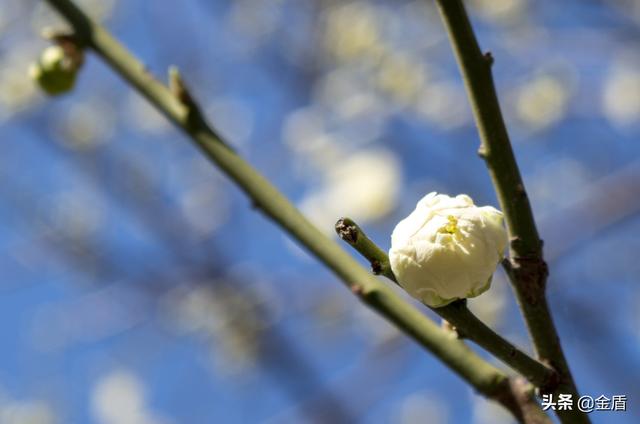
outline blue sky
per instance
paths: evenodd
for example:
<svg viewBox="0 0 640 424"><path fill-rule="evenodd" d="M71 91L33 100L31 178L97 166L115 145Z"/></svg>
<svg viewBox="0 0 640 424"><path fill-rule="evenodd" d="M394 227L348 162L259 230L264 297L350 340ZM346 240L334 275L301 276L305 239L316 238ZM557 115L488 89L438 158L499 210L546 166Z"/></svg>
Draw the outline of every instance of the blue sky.
<svg viewBox="0 0 640 424"><path fill-rule="evenodd" d="M47 99L29 83L25 68L47 44L37 35L42 26L56 23L43 2L1 2L0 11L0 131L3 149L0 158L0 341L0 417L62 423L303 422L431 422L436 423L507 422L444 366L358 303L338 281L250 205L246 197L205 160L183 135L170 127L97 58L90 53L73 92L59 98ZM469 194L479 204L498 205L485 166L476 154L478 136L448 42L432 2L214 1L98 2L85 0L87 11L98 18L164 82L168 66L176 64L214 125L242 155L328 232L340 215L351 215L386 250L392 229L428 191ZM640 106L640 17L633 3L606 1L592 3L515 0L496 2L475 0L468 7L482 47L493 52L495 80L506 120L550 262L549 298L564 345L582 392L591 396L627 394L629 412L594 412L595 423L638 422L638 301L638 202ZM530 346L509 287L499 271L490 292L471 302L479 315L526 350ZM359 196L344 196L345 180L358 183Z"/></svg>

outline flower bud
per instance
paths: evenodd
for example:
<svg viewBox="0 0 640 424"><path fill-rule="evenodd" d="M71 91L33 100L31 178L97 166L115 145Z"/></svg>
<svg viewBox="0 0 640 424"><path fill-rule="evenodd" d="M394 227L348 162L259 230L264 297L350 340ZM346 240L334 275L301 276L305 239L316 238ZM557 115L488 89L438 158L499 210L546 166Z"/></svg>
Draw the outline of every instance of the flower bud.
<svg viewBox="0 0 640 424"><path fill-rule="evenodd" d="M413 297L432 307L441 307L455 300L477 296L489 289L493 273L504 254L507 243L507 235L503 225L503 213L491 206L477 207L469 196L462 194L453 198L433 191L418 202L416 208L409 216L398 223L392 234L392 244L389 253L390 265L400 285Z"/></svg>
<svg viewBox="0 0 640 424"><path fill-rule="evenodd" d="M80 63L67 53L63 47L58 45L54 45L47 48L43 51L38 62L32 65L29 69L29 73L32 79L36 81L43 90L48 94L53 96L67 92L73 88Z"/></svg>

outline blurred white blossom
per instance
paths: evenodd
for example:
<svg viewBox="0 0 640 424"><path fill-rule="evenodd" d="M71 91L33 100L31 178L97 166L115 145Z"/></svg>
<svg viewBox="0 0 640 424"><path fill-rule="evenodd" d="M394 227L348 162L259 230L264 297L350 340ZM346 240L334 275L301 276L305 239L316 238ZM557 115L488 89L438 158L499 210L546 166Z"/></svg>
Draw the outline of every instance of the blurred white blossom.
<svg viewBox="0 0 640 424"><path fill-rule="evenodd" d="M415 58L407 54L402 54L394 52L386 55L381 61L377 71L376 80L376 84L381 91L388 95L401 104L409 104L413 102L424 85L425 73L421 63Z"/></svg>
<svg viewBox="0 0 640 424"><path fill-rule="evenodd" d="M620 126L625 126L640 121L640 77L639 60L635 65L631 64L617 64L612 67L607 76L604 87L602 108L605 116L614 124Z"/></svg>
<svg viewBox="0 0 640 424"><path fill-rule="evenodd" d="M486 19L498 23L512 23L522 16L522 14L526 12L527 0L473 0L469 3Z"/></svg>
<svg viewBox="0 0 640 424"><path fill-rule="evenodd" d="M516 107L517 116L525 126L532 130L543 130L560 121L565 115L568 109L568 105L572 94L570 81L564 78L551 74L543 73L525 84L520 88L517 94Z"/></svg>
<svg viewBox="0 0 640 424"><path fill-rule="evenodd" d="M101 424L160 424L169 422L148 408L144 385L137 376L128 370L116 369L101 377L95 385L91 393L91 406L94 419Z"/></svg>
<svg viewBox="0 0 640 424"><path fill-rule="evenodd" d="M379 24L375 6L369 3L361 1L356 1L343 4L327 9L325 37L325 47L340 60L354 59L366 55L375 54L378 43Z"/></svg>
<svg viewBox="0 0 640 424"><path fill-rule="evenodd" d="M300 204L302 210L322 231L331 234L335 223L341 216L348 216L360 223L366 223L380 219L392 211L397 202L402 179L400 165L398 160L392 152L382 149L371 149L351 155L346 155L334 164L332 168L328 169L321 187L304 198Z"/></svg>
<svg viewBox="0 0 640 424"><path fill-rule="evenodd" d="M6 119L34 104L38 97L39 89L29 76L27 70L35 58L37 58L42 48L42 44L30 41L20 41L13 45L9 50L1 53L2 66L0 68L0 120Z"/></svg>
<svg viewBox="0 0 640 424"><path fill-rule="evenodd" d="M419 115L431 124L446 130L455 128L463 125L467 123L471 120L471 111L462 84L458 84L445 80L429 81L425 86L416 100L416 110Z"/></svg>

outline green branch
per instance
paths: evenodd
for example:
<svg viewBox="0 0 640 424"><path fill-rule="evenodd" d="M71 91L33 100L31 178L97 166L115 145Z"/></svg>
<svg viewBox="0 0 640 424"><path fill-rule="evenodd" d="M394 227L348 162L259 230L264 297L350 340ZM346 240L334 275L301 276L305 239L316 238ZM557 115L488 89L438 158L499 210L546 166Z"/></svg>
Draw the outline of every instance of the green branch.
<svg viewBox="0 0 640 424"><path fill-rule="evenodd" d="M492 57L489 53L482 54L463 4L461 0L436 0L437 4L446 27L463 77L481 139L480 156L484 158L493 182L501 207L504 212L510 238L510 278L538 357L558 371L560 383L552 393L556 396L561 393L572 395L575 402L579 395L561 346L545 296L545 288L547 276L547 267L542 255L542 246L522 179L514 155L499 104L491 73ZM556 411L562 423L589 423L587 415L575 409L570 411Z"/></svg>
<svg viewBox="0 0 640 424"><path fill-rule="evenodd" d="M304 246L338 276L361 300L390 321L437 357L478 391L487 397L495 400L511 411L519 421L528 420L531 413L545 420L546 416L539 408L530 394L516 388L505 374L470 350L462 341L457 340L371 275L334 242L319 231L274 187L261 175L229 148L206 121L176 71L172 72L172 90L152 77L143 64L132 55L101 26L95 23L69 0L47 0L71 24L78 42L84 47L92 49L171 121L188 135L207 157L234 181L252 200L254 204Z"/></svg>
<svg viewBox="0 0 640 424"><path fill-rule="evenodd" d="M387 253L378 247L373 241L368 238L364 232L354 221L349 218L342 218L335 224L335 229L339 237L353 247L359 253L369 261L373 273L377 275L382 275L397 284L396 278L391 268Z"/></svg>
<svg viewBox="0 0 640 424"><path fill-rule="evenodd" d="M532 358L495 332L474 315L467 307L465 301L457 301L445 306L437 308L430 308L453 326L467 338L471 340L489 352L526 378L536 386L545 391L557 384L557 375L555 371L544 364ZM384 276L397 283L396 277L391 269L388 255L366 236L363 230L352 220L348 218L341 218L336 225L336 233L371 263L373 272Z"/></svg>

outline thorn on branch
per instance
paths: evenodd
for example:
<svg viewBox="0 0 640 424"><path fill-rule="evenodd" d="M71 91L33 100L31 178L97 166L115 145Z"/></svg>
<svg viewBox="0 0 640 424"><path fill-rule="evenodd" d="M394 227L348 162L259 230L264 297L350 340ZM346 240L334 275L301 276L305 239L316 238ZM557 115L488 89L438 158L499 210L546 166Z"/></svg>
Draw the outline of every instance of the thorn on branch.
<svg viewBox="0 0 640 424"><path fill-rule="evenodd" d="M491 52L489 51L487 52L485 52L483 56L485 60L485 61L489 66L490 67L493 65L494 61L494 59Z"/></svg>
<svg viewBox="0 0 640 424"><path fill-rule="evenodd" d="M184 82L180 73L177 67L172 65L169 69L169 88L173 95L182 103L187 107L192 108L196 106L195 102Z"/></svg>
<svg viewBox="0 0 640 424"><path fill-rule="evenodd" d="M206 128L208 132L214 135L218 142L222 140L208 124L201 111L199 105L198 105L184 81L177 67L173 65L169 67L169 90L180 103L186 107L187 114L185 126L190 129L197 128Z"/></svg>

